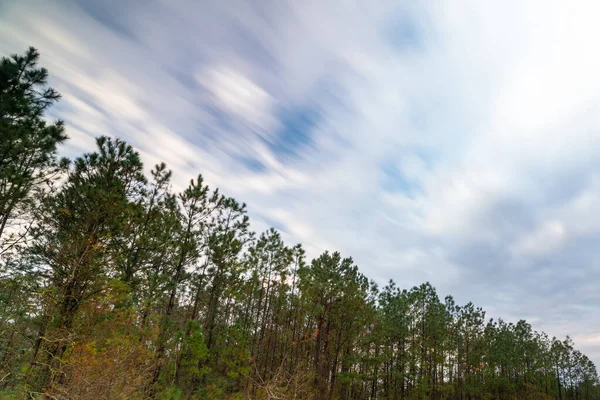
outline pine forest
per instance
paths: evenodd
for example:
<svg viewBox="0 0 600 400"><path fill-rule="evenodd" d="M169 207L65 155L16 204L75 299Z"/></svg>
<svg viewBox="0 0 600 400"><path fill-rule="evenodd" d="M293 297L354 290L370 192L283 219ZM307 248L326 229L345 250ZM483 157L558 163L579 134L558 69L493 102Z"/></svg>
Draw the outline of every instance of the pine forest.
<svg viewBox="0 0 600 400"><path fill-rule="evenodd" d="M58 157L67 139L68 121L51 121L48 113L61 96L47 85L48 71L40 67L38 51L33 48L0 61L0 397L4 399L408 399L600 399L598 376L594 363L569 339L535 331L527 321L510 322L493 318L475 304L456 304L452 297L440 298L430 283L407 289L392 281L380 288L361 272L350 256L328 251L309 261L301 245L284 243L279 231L252 232L245 204L208 185L201 175L195 176L183 191L173 191L169 166L159 163L148 174L138 152L112 132L96 139L96 150L69 160Z"/></svg>

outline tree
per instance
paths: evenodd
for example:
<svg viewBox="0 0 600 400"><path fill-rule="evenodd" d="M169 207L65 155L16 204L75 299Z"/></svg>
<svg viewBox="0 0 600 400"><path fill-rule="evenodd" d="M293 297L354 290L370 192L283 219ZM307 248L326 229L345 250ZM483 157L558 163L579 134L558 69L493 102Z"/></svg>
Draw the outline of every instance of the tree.
<svg viewBox="0 0 600 400"><path fill-rule="evenodd" d="M205 232L212 222L212 215L219 206L223 199L216 190L211 193L209 187L205 185L202 176L198 176L196 183L192 180L190 184L178 197L178 202L174 211L177 215L178 221L178 227L174 233L174 241L173 254L167 260L166 266L168 278L166 285L166 306L160 320L159 334L156 346L156 354L152 385L158 382L164 363L164 354L166 350L168 335L173 324L172 316L177 304L177 296L189 275L185 269L194 265L200 258L204 249L202 239Z"/></svg>
<svg viewBox="0 0 600 400"><path fill-rule="evenodd" d="M42 184L50 179L57 166L56 153L57 147L67 139L61 120L49 125L43 118L47 109L60 98L59 94L47 85L48 73L46 69L36 67L40 56L36 49L31 48L23 55L14 55L9 58L3 58L0 62L0 131L2 138L0 142L0 244L5 248L11 246L24 233L17 231L10 232L17 236L11 240L6 237L11 220L24 217L28 207L34 199L31 195L44 187Z"/></svg>
<svg viewBox="0 0 600 400"><path fill-rule="evenodd" d="M310 266L303 268L300 272L300 289L303 293L306 307L310 310L308 314L309 322L305 335L314 338L314 342L312 346L312 361L314 373L314 386L316 390L314 398L318 399L326 393L329 399L333 398L334 393L341 390L345 397L348 390L347 385L340 387L337 378L343 363L350 362L346 353L346 360L340 360L343 350L352 349L354 342L361 330L367 327L370 314L368 299L370 285L366 277L359 273L351 258L342 259L339 253L331 253L325 252L313 261ZM346 365L344 369L348 370L350 366Z"/></svg>
<svg viewBox="0 0 600 400"><path fill-rule="evenodd" d="M39 380L39 387L43 388L60 381L62 374L61 360L71 341L77 313L85 302L103 293L112 274L110 267L118 255L113 252L113 244L117 241L130 213L132 199L136 197L145 180L139 156L131 147L121 140L102 137L97 139L98 151L76 159L68 172L65 184L55 193L45 198L42 207L35 212L36 224L32 230L32 244L27 253L26 273L37 274L43 283L42 302L45 314L40 323L40 332L32 358L32 365L40 365L42 374ZM42 349L44 354L43 361L37 359Z"/></svg>

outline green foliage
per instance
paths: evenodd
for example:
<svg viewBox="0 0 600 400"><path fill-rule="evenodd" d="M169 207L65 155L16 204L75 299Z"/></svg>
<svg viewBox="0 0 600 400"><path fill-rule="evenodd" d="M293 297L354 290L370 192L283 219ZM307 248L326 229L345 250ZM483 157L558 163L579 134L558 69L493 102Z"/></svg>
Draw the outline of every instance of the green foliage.
<svg viewBox="0 0 600 400"><path fill-rule="evenodd" d="M460 306L449 295L442 302L429 282L406 291L392 282L380 289L358 270L352 259L327 251L308 263L301 245L289 247L274 228L257 236L251 231L246 205L209 188L201 175L180 193L172 193L171 174L164 163L156 166L147 180L139 154L123 140L99 137L96 150L58 166L55 149L65 138L61 124L49 125L42 119L45 109L59 98L54 91L45 88L47 72L36 67L37 53L32 49L25 55L3 60L0 66L0 123L9 140L0 142L0 224L18 220L26 227L10 240L0 238L10 251L2 262L0 280L0 398L111 399L429 399L600 399L596 366L567 338L562 341L534 331L526 321L486 320L485 312L471 303ZM61 180L50 182L58 171Z"/></svg>
<svg viewBox="0 0 600 400"><path fill-rule="evenodd" d="M52 180L61 165L56 160L56 147L66 140L63 123L59 121L49 125L44 118L45 110L60 98L59 94L47 86L48 73L46 69L37 67L39 53L32 47L23 56L17 55L0 59L0 134L2 138L0 142L0 255L12 249L25 238L24 232L28 221L24 217L36 203L36 196L40 196L49 189Z"/></svg>
<svg viewBox="0 0 600 400"><path fill-rule="evenodd" d="M181 392L178 388L174 387L170 387L164 391L159 394L158 397L159 400L180 400L181 398Z"/></svg>

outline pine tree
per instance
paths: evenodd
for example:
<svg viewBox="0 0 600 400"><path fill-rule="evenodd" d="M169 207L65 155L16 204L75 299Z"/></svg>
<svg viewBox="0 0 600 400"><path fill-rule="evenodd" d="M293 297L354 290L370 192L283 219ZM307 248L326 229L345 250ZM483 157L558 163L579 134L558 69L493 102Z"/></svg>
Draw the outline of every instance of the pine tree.
<svg viewBox="0 0 600 400"><path fill-rule="evenodd" d="M117 139L113 140L106 137L101 137L97 139L98 150L75 160L62 187L55 193L45 198L42 207L35 212L36 225L32 230L32 244L27 253L27 272L39 276L43 286L41 304L45 311L40 323L39 334L32 356L32 364L40 368L39 388L46 388L51 384L60 382L62 378L62 358L71 342L78 312L83 304L104 291L112 273L110 267L114 262L113 244L119 238L131 207L131 201L145 181L139 156L129 145Z"/></svg>
<svg viewBox="0 0 600 400"><path fill-rule="evenodd" d="M67 139L62 120L50 125L45 121L44 115L48 108L60 98L59 94L47 85L48 73L46 69L36 67L40 56L36 49L31 48L23 55L16 55L0 60L0 134L2 138L0 142L0 251L5 251L15 245L25 234L16 226L11 227L11 222L23 220L28 208L35 199L32 194L45 188L44 184L50 179L58 166L56 158L56 148Z"/></svg>

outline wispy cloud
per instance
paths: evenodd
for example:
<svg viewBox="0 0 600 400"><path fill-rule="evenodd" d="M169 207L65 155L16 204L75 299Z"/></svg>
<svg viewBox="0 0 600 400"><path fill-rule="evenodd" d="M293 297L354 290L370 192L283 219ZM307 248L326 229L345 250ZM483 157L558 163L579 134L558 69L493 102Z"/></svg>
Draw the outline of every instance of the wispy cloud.
<svg viewBox="0 0 600 400"><path fill-rule="evenodd" d="M595 20L599 6L592 1L573 7L562 1L435 2L416 7L391 2L252 2L154 2L72 2L14 1L4 5L0 17L0 53L22 52L29 44L38 47L58 89L65 97L54 113L67 121L71 140L68 154L91 148L95 134L115 134L127 139L140 150L149 166L163 159L175 170L178 186L201 171L213 185L249 204L256 229L278 226L290 242L304 242L312 254L332 248L353 256L366 274L383 282L391 277L406 287L428 279L444 294L453 293L461 303L472 300L498 317L531 319L536 327L557 335L572 334L588 354L600 361L597 333L600 326L590 305L600 303L599 281L600 199L598 146L600 142L600 77L600 56L594 49L600 29Z"/></svg>

